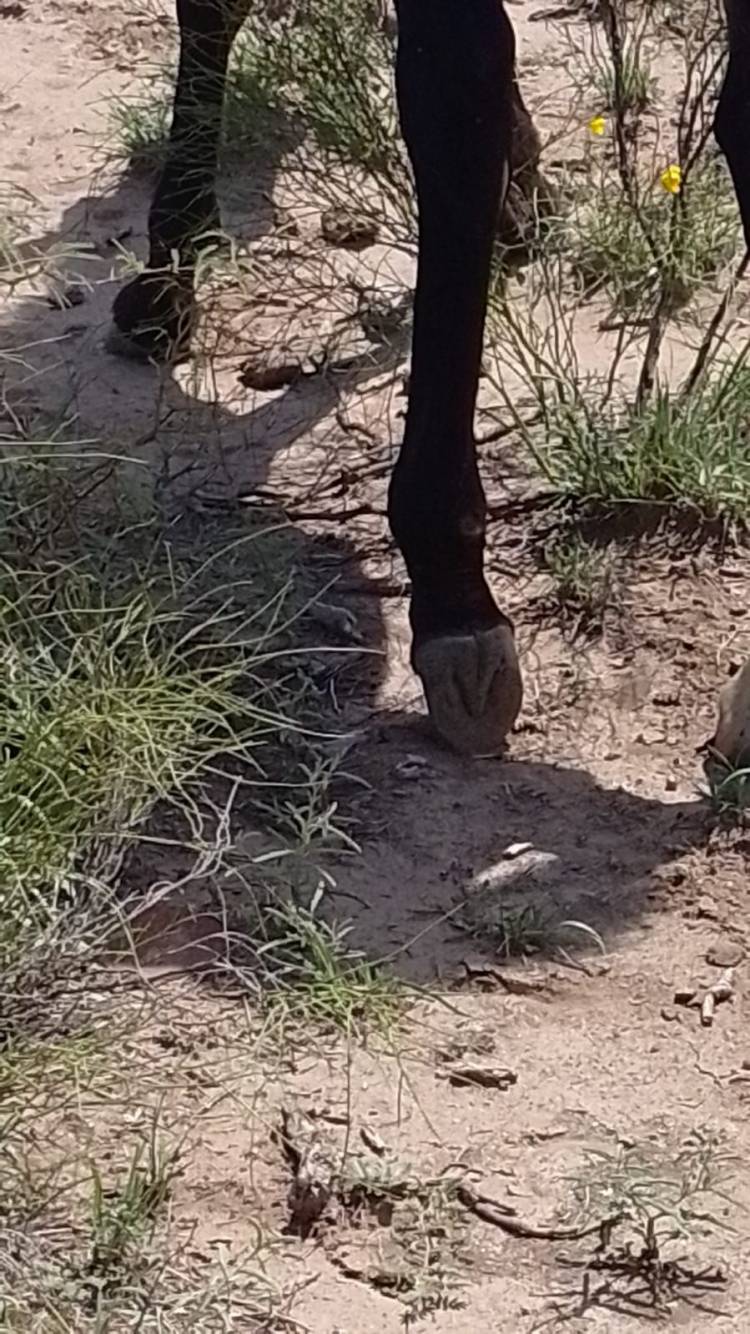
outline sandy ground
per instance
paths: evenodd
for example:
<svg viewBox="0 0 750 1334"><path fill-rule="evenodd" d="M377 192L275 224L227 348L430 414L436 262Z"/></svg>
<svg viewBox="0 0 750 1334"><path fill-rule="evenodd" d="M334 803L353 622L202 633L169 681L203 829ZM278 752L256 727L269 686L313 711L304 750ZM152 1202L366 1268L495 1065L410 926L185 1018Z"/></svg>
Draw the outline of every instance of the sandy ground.
<svg viewBox="0 0 750 1334"><path fill-rule="evenodd" d="M138 85L139 65L173 40L170 22L128 5L37 1L0 9L6 83L0 94L5 182L22 201L24 228L38 246L87 243L90 257L68 266L91 285L81 306L60 310L22 292L2 316L3 345L13 353L12 399L76 422L78 433L181 474L180 495L221 500L260 487L288 501L315 538L319 568L341 577L334 599L349 608L377 658L336 678L341 719L360 733L346 766L371 786L353 801L362 856L331 862L355 942L442 998L419 1004L396 1051L332 1046L287 1065L238 1042L233 1089L196 1134L174 1204L176 1218L200 1246L247 1247L257 1218L274 1230L285 1224L288 1168L272 1135L282 1103L342 1114L347 1126L322 1122L333 1153L363 1154L361 1127L376 1127L397 1170L427 1176L463 1167L477 1187L514 1203L523 1219L544 1223L571 1213L587 1154L649 1149L669 1164L700 1135L730 1160L728 1198L712 1206L726 1228L703 1221L676 1248L692 1270L719 1265L727 1284L706 1293L690 1282L663 1319L668 1329L746 1331L750 1317L750 1270L746 1242L748 1133L744 969L737 968L737 994L709 1030L674 1000L675 990L719 976L706 957L744 957L750 925L744 836L717 836L699 796L697 748L712 732L717 687L749 652L746 557L663 540L618 563L619 592L598 636L572 638L551 604L549 584L534 558L534 541L546 519L512 504L530 488L511 436L481 450L493 512L489 567L500 602L516 621L526 674L527 700L507 761L470 763L447 754L430 737L409 665L403 573L384 528L384 492L403 409L401 355L368 353L344 376L312 376L270 393L242 389L237 371L256 351L293 338L312 356L321 341L314 297L276 281L280 270L322 273L316 212L310 208L291 237L284 232L289 205L283 180L272 207L275 169L262 160L252 180L224 182L227 226L242 238L254 261L242 292L225 294L221 349L168 375L113 360L103 348L119 236L142 254L149 183L107 163L106 106ZM458 1308L431 1316L435 1331L523 1334L545 1327L618 1332L650 1326L655 1316L632 1286L594 1273L589 1290L571 1261L591 1256L591 1243L518 1239L463 1213L451 1242ZM391 1334L402 1327L403 1303L376 1278L394 1270L390 1229L346 1214L306 1241L285 1239L273 1260L284 1281L302 1281L293 1316L316 1334ZM489 884L506 908L535 908L546 921L580 921L601 934L607 954L590 951L583 966L563 952L509 970L482 937L456 928ZM560 120L552 89L562 37L514 4L529 97L545 130ZM163 1037L195 1022L236 1039L236 1009L203 1000L186 985L174 989L172 1017L152 1032L161 1084L168 1089L179 1060ZM508 1089L458 1088L443 1078L446 1060L479 1051L518 1076ZM179 1056L180 1089L186 1062L194 1068L194 1107L211 1101L211 1077L202 1048ZM340 273L397 270L406 265L379 251L359 261L335 256ZM602 344L592 310L578 351L594 363Z"/></svg>

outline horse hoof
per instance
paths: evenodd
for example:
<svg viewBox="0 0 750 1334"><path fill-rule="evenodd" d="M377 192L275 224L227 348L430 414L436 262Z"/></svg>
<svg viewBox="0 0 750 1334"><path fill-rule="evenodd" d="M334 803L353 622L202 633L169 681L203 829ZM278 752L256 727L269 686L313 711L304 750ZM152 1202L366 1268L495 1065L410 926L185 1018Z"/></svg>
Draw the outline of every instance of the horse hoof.
<svg viewBox="0 0 750 1334"><path fill-rule="evenodd" d="M750 659L743 666L719 691L717 725L715 735L708 744L711 752L705 766L707 770L723 765L735 770L748 767L750 763Z"/></svg>
<svg viewBox="0 0 750 1334"><path fill-rule="evenodd" d="M144 363L157 359L153 349L124 332L113 322L106 335L104 346L108 353L122 358Z"/></svg>
<svg viewBox="0 0 750 1334"><path fill-rule="evenodd" d="M506 623L487 629L432 639L414 648L414 666L421 679L432 721L442 738L457 751L478 757L495 755L503 750L508 735L518 715L522 700L522 682L512 629Z"/></svg>
<svg viewBox="0 0 750 1334"><path fill-rule="evenodd" d="M143 364L154 363L174 365L189 359L191 354L190 335L170 338L169 334L155 334L151 331L124 332L114 321L108 330L104 344L105 351L112 355Z"/></svg>
<svg viewBox="0 0 750 1334"><path fill-rule="evenodd" d="M140 274L119 292L113 304L113 324L105 344L106 350L117 355L144 362L153 361L175 363L189 356L196 315L192 286L192 275L155 273Z"/></svg>

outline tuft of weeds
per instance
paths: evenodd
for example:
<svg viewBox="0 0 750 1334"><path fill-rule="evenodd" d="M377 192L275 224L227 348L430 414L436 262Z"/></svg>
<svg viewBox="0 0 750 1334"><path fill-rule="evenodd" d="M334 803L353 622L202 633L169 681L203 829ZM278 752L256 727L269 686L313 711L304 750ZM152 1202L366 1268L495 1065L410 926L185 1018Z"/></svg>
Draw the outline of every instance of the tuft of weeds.
<svg viewBox="0 0 750 1334"><path fill-rule="evenodd" d="M556 955L570 961L570 956L565 944L573 938L593 943L602 954L606 953L604 942L598 932L586 923L573 919L558 919L534 903L510 907L503 899L508 889L491 882L479 886L464 903L460 914L455 915L455 923L459 928L493 945L498 956L505 960L528 958L540 954ZM521 873L521 880L526 876L533 882L534 870ZM518 886L519 880L515 879L514 888Z"/></svg>
<svg viewBox="0 0 750 1334"><path fill-rule="evenodd" d="M728 827L744 827L747 821L748 808L750 804L750 769L743 767L734 768L718 757L712 757L706 766L709 800L714 813L721 824Z"/></svg>
<svg viewBox="0 0 750 1334"><path fill-rule="evenodd" d="M172 1182L178 1170L178 1158L175 1152L167 1150L158 1142L156 1120L147 1145L142 1142L135 1147L126 1175L115 1186L105 1187L99 1167L92 1163L92 1183L90 1256L85 1268L88 1278L99 1292L111 1290L128 1282L141 1264L143 1252L152 1239L161 1212L168 1200Z"/></svg>
<svg viewBox="0 0 750 1334"><path fill-rule="evenodd" d="M109 565L100 542L92 540L90 552L19 563L17 549L0 551L0 659L4 668L0 700L0 885L0 962L6 979L15 978L15 991L26 994L46 952L62 969L68 952L60 933L71 940L70 966L83 947L75 932L86 923L100 941L103 915L117 919L108 886L157 803L188 813L195 810L208 781L218 783L232 771L232 782L255 784L263 776L258 750L291 725L280 708L282 675L268 671L279 651L269 647L267 619L277 610L277 597L260 598L265 614L236 602L232 607L222 592L208 600L197 579L168 554L154 532L148 557L122 560L125 533L116 533Z"/></svg>
<svg viewBox="0 0 750 1334"><path fill-rule="evenodd" d="M615 1244L611 1231L603 1237L594 1257L563 1261L569 1268L583 1270L582 1291L564 1294L566 1303L554 1302L559 1317L569 1318L599 1307L641 1317L646 1309L664 1315L681 1298L694 1304L701 1295L726 1286L724 1270L702 1264L693 1269L684 1254L674 1254L673 1243L691 1241L729 1226L716 1210L726 1215L731 1201L725 1190L733 1160L726 1154L720 1137L710 1130L697 1129L673 1156L654 1144L623 1144L615 1151L589 1152L581 1173L572 1181L581 1219L606 1216L617 1219L617 1235L627 1228L628 1238ZM608 1215L596 1214L599 1209L609 1209Z"/></svg>
<svg viewBox="0 0 750 1334"><path fill-rule="evenodd" d="M133 528L71 502L54 474L30 468L28 482L6 491L5 530L0 527L0 659L5 667L0 697L0 961L3 973L2 1018L5 1037L16 1045L57 1023L53 995L64 997L73 976L77 986L109 942L131 937L130 915L136 924L149 909L149 895L130 890L134 855L142 883L144 850L172 847L169 878L159 881L155 904L191 878L213 900L212 877L222 875L216 908L232 920L214 957L282 1020L304 1021L352 1033L392 1027L404 1001L394 980L350 947L347 929L318 911L333 880L315 866L318 852L331 847L357 852L329 790L336 764L316 751L320 717L293 641L300 608L289 577L289 542L277 548L278 531L264 523L206 548L192 523L183 540L173 523L167 545L157 516L148 515ZM234 839L234 807L241 800L244 817L275 849L248 860ZM84 494L86 469L77 464L74 491Z"/></svg>
<svg viewBox="0 0 750 1334"><path fill-rule="evenodd" d="M534 905L515 908L506 907L500 900L497 890L492 885L473 894L456 920L456 924L463 929L492 942L499 956L504 959L522 958L541 952L550 941L553 929L548 915Z"/></svg>
<svg viewBox="0 0 750 1334"><path fill-rule="evenodd" d="M611 596L613 583L613 563L611 553L593 546L577 534L562 533L547 544L544 550L544 564L552 582L554 597L563 613L570 613L587 624L600 623Z"/></svg>
<svg viewBox="0 0 750 1334"><path fill-rule="evenodd" d="M586 398L576 390L567 400L547 404L546 432L540 442L532 442L535 457L546 478L563 495L581 500L618 504L650 502L666 506L688 508L707 520L743 521L750 510L750 455L746 447L747 422L750 418L750 373L740 358L712 373L688 395L663 385L645 403L626 406Z"/></svg>
<svg viewBox="0 0 750 1334"><path fill-rule="evenodd" d="M155 172L162 166L165 158L171 119L170 98L170 82L167 73L160 70L155 73L154 86L137 98L113 97L108 108L109 131L116 142L119 153L135 171Z"/></svg>
<svg viewBox="0 0 750 1334"><path fill-rule="evenodd" d="M406 997L404 988L385 969L369 961L347 942L351 927L319 916L315 899L308 907L284 894L264 898L233 932L238 946L233 964L234 972L253 990L257 990L281 1027L307 1025L355 1035L370 1032L389 1035L405 1011Z"/></svg>
<svg viewBox="0 0 750 1334"><path fill-rule="evenodd" d="M725 1188L732 1175L733 1159L726 1153L721 1136L707 1129L695 1129L673 1155L651 1143L621 1144L613 1151L599 1150L587 1152L583 1169L572 1185L583 1217L620 1216L644 1237L648 1225L654 1225L657 1240L684 1238L707 1227L726 1227L725 1222L705 1210L713 1204L724 1208L729 1201Z"/></svg>
<svg viewBox="0 0 750 1334"><path fill-rule="evenodd" d="M386 1158L375 1163L355 1156L347 1165L340 1187L341 1200L352 1221L359 1226L370 1216L381 1227L387 1224L389 1231L385 1245L379 1245L377 1262L350 1275L365 1280L380 1291L397 1299L403 1307L403 1324L408 1329L438 1311L457 1310L463 1308L465 1283L459 1264L466 1229L465 1214L456 1201L460 1179L449 1173L438 1177L425 1179Z"/></svg>
<svg viewBox="0 0 750 1334"><path fill-rule="evenodd" d="M710 160L694 171L680 196L669 196L656 178L639 184L635 207L625 199L609 165L604 165L584 190L579 190L565 225L565 242L573 271L589 295L605 284L616 308L632 312L652 309L664 286L670 310L676 311L705 283L719 275L736 254L738 239L736 204L728 174L721 163Z"/></svg>
<svg viewBox="0 0 750 1334"><path fill-rule="evenodd" d="M615 110L619 107L625 112L643 112L651 100L654 82L649 64L643 54L640 42L634 41L623 51L619 78L609 59L597 60L593 82L607 110Z"/></svg>

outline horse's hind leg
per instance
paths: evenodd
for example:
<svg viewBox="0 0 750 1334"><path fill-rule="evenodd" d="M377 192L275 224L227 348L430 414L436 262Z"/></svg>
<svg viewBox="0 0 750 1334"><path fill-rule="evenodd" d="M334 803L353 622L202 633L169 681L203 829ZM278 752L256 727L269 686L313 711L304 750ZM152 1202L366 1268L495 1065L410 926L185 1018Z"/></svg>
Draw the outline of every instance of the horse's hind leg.
<svg viewBox="0 0 750 1334"><path fill-rule="evenodd" d="M116 298L113 310L115 328L111 342L113 350L141 357L167 357L183 353L189 345L194 315L193 281L195 257L202 237L220 225L215 190L217 159L227 67L233 41L249 8L250 0L176 0L180 37L180 58L167 155L149 213L150 252L147 271L127 285Z"/></svg>

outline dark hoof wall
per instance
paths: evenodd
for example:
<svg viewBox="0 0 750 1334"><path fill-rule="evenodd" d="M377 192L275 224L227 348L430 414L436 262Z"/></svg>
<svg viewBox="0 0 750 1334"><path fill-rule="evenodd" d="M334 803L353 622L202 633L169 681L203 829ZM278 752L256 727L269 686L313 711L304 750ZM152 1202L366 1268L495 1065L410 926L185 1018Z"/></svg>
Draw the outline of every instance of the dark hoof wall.
<svg viewBox="0 0 750 1334"><path fill-rule="evenodd" d="M189 356L195 321L195 306L192 289L192 277L150 273L141 275L126 286L116 297L113 308L113 326L106 340L106 349L113 354L144 362L154 361L174 363Z"/></svg>
<svg viewBox="0 0 750 1334"><path fill-rule="evenodd" d="M143 363L161 359L151 346L124 332L113 322L107 333L104 346L106 351L111 354L123 358Z"/></svg>
<svg viewBox="0 0 750 1334"><path fill-rule="evenodd" d="M422 681L431 719L441 737L456 751L477 757L496 755L503 750L522 704L522 682L512 629L504 624L489 629L431 639L414 649L414 666Z"/></svg>

